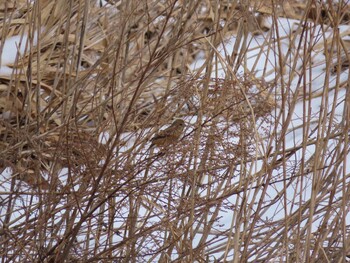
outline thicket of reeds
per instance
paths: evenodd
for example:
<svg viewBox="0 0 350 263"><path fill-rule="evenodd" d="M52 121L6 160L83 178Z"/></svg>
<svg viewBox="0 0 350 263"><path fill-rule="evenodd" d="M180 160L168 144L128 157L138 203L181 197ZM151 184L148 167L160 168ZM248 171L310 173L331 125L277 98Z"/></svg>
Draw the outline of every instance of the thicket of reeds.
<svg viewBox="0 0 350 263"><path fill-rule="evenodd" d="M348 25L348 6L346 2L322 4L318 1L249 1L169 0L125 1L14 0L0 2L1 51L12 36L22 36L14 63L5 64L13 71L0 77L0 262L344 262L350 252L349 241L349 111L348 78L343 75L349 72L348 31L338 31L339 25ZM150 147L150 139L178 118L185 120L186 126L180 139L167 147ZM324 64L323 76L312 76L312 67ZM293 27L289 36L281 37L282 18L286 27ZM253 45L253 38L263 39L261 46ZM324 60L315 60L312 54L324 54ZM321 101L318 110L311 106L314 100ZM291 126L296 117L301 121L299 126ZM256 70L261 63L267 63L263 70ZM273 54L273 62L262 59Z"/></svg>

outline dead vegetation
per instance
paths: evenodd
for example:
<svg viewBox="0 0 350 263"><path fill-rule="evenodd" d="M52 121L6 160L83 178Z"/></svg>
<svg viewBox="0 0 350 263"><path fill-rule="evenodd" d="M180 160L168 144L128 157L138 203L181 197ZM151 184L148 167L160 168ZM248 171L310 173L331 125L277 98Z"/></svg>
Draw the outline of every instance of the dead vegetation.
<svg viewBox="0 0 350 263"><path fill-rule="evenodd" d="M24 1L7 1L0 5L2 69L8 66L12 73L0 75L0 161L2 173L0 179L0 256L2 262L344 262L350 251L348 243L349 230L347 221L349 176L347 171L348 149L348 79L341 74L348 70L347 32L341 33L334 29L348 22L348 5L344 3L330 6L313 1L240 1L134 1L76 1L58 0ZM176 118L185 119L186 126L180 140L168 147L150 150L150 138ZM20 35L16 59L8 63L6 41ZM282 36L279 30L280 18L293 19L293 34ZM312 75L312 66L323 66L325 76L319 87L305 79L316 80L321 77ZM261 46L252 46L251 35L263 39ZM258 66L271 53L274 63L267 61L261 71ZM323 102L316 112L312 108L312 102L319 99ZM324 60L318 61L311 56L317 53L324 53ZM296 115L300 121L300 126L290 125ZM194 69L193 64L200 59L204 62ZM300 141L290 134L303 134ZM234 35L236 41L232 48L230 40ZM286 53L281 51L287 39ZM302 114L292 114L302 107Z"/></svg>

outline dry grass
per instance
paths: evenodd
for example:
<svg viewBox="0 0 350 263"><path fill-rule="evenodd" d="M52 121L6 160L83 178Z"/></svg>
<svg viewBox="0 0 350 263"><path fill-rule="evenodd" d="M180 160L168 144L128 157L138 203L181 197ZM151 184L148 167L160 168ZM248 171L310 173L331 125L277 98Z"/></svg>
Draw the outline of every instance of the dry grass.
<svg viewBox="0 0 350 263"><path fill-rule="evenodd" d="M0 257L3 262L344 262L350 252L349 243L348 201L349 191L348 157L349 101L346 88L349 84L343 73L349 70L348 41L345 35L334 29L348 21L348 5L323 6L312 0L305 4L294 1L255 1L227 5L225 1L109 1L104 7L93 1L43 0L30 2L21 0L0 4L1 51L5 39L17 35L28 36L25 54L19 52L15 62L11 64L12 75L0 76L0 162L3 173L0 178ZM165 149L149 149L151 139L158 130L171 123L174 118L184 118L188 124L179 142ZM294 32L285 37L279 26L281 17L294 19ZM272 54L274 68L268 61L263 71L256 71L263 58ZM312 68L321 64L325 68L323 77L312 75ZM261 46L252 48L251 34L264 40ZM200 55L204 60L203 66L194 70L190 66ZM324 60L318 61L311 56L324 52ZM236 36L235 45L230 49L229 38ZM320 101L320 109L311 108L315 100ZM297 115L299 126L292 125ZM248 58L251 50L257 55ZM318 79L321 88L315 86ZM296 115L297 109L304 109Z"/></svg>

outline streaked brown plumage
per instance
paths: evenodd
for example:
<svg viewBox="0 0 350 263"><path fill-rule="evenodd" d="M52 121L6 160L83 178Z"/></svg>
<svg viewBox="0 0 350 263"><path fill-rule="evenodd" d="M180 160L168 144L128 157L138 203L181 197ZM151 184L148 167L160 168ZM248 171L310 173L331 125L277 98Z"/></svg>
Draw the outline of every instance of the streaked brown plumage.
<svg viewBox="0 0 350 263"><path fill-rule="evenodd" d="M176 119L169 127L164 130L159 131L151 140L152 143L150 147L156 146L158 147L162 147L167 146L177 141L181 135L185 126L185 124L184 120L180 119Z"/></svg>

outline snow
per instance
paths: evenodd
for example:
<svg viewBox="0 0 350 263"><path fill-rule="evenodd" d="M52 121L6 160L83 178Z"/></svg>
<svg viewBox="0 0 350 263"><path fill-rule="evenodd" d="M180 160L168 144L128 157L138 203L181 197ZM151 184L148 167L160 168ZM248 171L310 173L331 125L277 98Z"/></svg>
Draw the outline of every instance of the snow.
<svg viewBox="0 0 350 263"><path fill-rule="evenodd" d="M324 97L320 96L309 100L304 100L300 96L299 101L294 109L290 109L287 104L284 109L279 108L276 114L276 117L281 109L287 114L292 111L292 120L289 125L288 132L285 137L285 149L292 148L301 145L305 139L303 135L303 116L310 120L311 125L306 133L310 140L315 139L320 135L325 137L326 131L318 133L318 124L321 117L320 109L325 106ZM286 195L288 199L286 204L280 200L273 205L268 207L260 217L268 221L277 221L285 218L286 213L290 215L299 209L298 202L302 204L311 199L313 175L311 173L303 178L305 178L302 186L298 185L292 185L286 188L282 182L276 183L269 187L266 195L264 201L268 203L268 197L272 200L277 197L280 192L286 190ZM269 47L265 46L264 51L259 58L259 62L254 69L252 64L256 61L256 57L260 51L260 48L255 48L264 45L264 37L259 36L257 37L250 36L249 40L251 52L248 52L247 58L248 69L258 73L257 76L261 76L263 72L269 72L277 68L278 62L275 56L280 56L285 57L291 45L289 35L293 35L292 29L297 22L289 19L279 19L280 22L278 31L281 33L280 38L285 37L282 43L281 48L282 54L278 54L278 49L273 50ZM291 92L296 92L302 88L299 83L303 84L306 83L306 92L310 91L312 95L318 93L327 92L324 88L326 85L332 88L336 85L337 81L335 76L330 76L328 84L325 73L325 57L321 50L313 50L311 54L313 64L306 69L307 74L303 74L302 69L303 61L304 57L301 53L298 61L290 61L287 63L297 62L297 68L301 69L291 83ZM341 124L344 108L344 102L346 94L346 89L340 89L336 94L333 90L329 90L326 104L329 110L336 104L335 115L332 126ZM303 156L305 163L315 152L317 145L310 145L306 147L305 152L301 149L296 152L289 160L291 162L300 163ZM219 49L223 58L232 53L236 38L232 37ZM232 217L227 211L221 213L221 219L217 224L223 224L222 231L230 229ZM317 230L323 219L320 214L315 218L313 218L312 231ZM331 138L327 143L329 151L334 150L340 143ZM199 68L204 63L204 59L201 58L192 65L191 70L194 71ZM340 82L346 82L349 75L347 71L340 74ZM249 194L247 204L250 204L259 200L259 196L252 198ZM350 161L349 154L346 157L346 173L349 172ZM226 72L221 68L226 66L222 64L219 70L219 76L224 77ZM325 160L325 167L333 165L331 160ZM279 178L279 171L273 171L273 178ZM269 80L274 79L274 74L272 73L264 79ZM313 32L320 33L320 26L315 26ZM299 43L300 37L294 35L294 43ZM300 226L305 227L307 220L303 220ZM315 37L311 40L318 44L318 37ZM341 32L349 29L347 27L340 27ZM241 66L238 72L243 73L245 68ZM328 205L326 198L325 201L318 205ZM341 191L337 195L338 198L343 198ZM236 197L230 200L234 205ZM332 36L332 32L327 32L328 37ZM280 120L280 127L285 124ZM339 168L338 173L344 173ZM301 186L303 188L302 192L299 192ZM292 73L287 71L286 76ZM287 83L290 79L283 80ZM258 204L253 204L253 209ZM326 122L330 121L327 116ZM255 163L258 167L260 162ZM346 215L349 221L350 216ZM302 79L306 75L306 80ZM342 149L347 147L339 147ZM200 239L200 235L196 238Z"/></svg>
<svg viewBox="0 0 350 263"><path fill-rule="evenodd" d="M13 65L19 57L24 55L26 50L28 49L29 44L28 39L28 35L24 33L22 37L21 35L16 35L8 38L2 43L0 44L3 46L1 56L0 72L0 76L11 76L13 69L8 65ZM34 36L33 45L35 46L37 42L37 32L35 32Z"/></svg>
<svg viewBox="0 0 350 263"><path fill-rule="evenodd" d="M278 64L276 56L285 57L291 45L291 39L287 37L295 27L296 21L285 19L280 19L279 30L281 37L285 37L281 46L282 55L277 48L268 50L264 43L265 39L263 36L249 36L249 49L247 63L248 69L258 72L257 76L261 76L266 72L271 72L265 79L269 80L275 77L274 72ZM319 97L304 101L300 96L299 101L294 109L289 108L287 104L285 109L278 108L274 115L278 115L279 111L283 110L287 114L292 111L292 120L288 127L288 131L285 137L285 149L291 148L301 145L304 139L303 130L303 116L310 120L311 124L306 134L310 139L314 139L326 132L319 132L317 126L320 119L320 109L325 106L324 98ZM298 77L292 79L291 86L291 92L297 92L301 88L299 83L306 83L306 91L314 94L318 92L325 92L324 88L325 84L333 87L336 83L336 78L331 76L329 83L326 83L323 53L319 50L313 50L311 56L314 64L310 66L310 74L305 74L307 79L303 80L302 67L304 57L300 54L298 62L300 72L287 72L285 82L287 83L292 73L296 73ZM287 203L278 200L263 213L259 215L266 222L278 221L285 218L286 213L291 214L300 208L296 205L310 199L312 192L312 174L305 176L304 185L292 185L286 189ZM11 75L12 71L9 65L14 64L18 55L24 55L28 39L26 35L11 37L5 40L1 60L0 75ZM343 89L336 93L332 90L328 93L326 105L329 109L336 103L336 113L333 125L340 125L344 109L344 102L347 90ZM290 162L300 163L303 156L306 162L315 152L317 145L307 145L304 153L302 148L290 158ZM285 188L285 183L276 181L269 189L264 201L266 202L273 201ZM220 231L230 230L232 226L233 215L226 210L220 214L217 224L221 226ZM257 194L252 188L245 197L247 206L253 204L253 211L262 195L261 191ZM218 49L223 58L232 53L236 38L232 37L222 46ZM120 138L127 143L120 151L127 151L132 147L136 138L134 133L126 133ZM19 223L24 222L25 218L20 212L20 206L32 204L39 200L23 200L23 203L18 205L18 212L11 215L20 218ZM196 62L191 65L191 70L194 71L202 66L205 61L201 53ZM335 139L331 139L327 142L329 151L333 150L340 144ZM252 161L251 166L252 171L259 171L262 166L262 161ZM235 204L241 203L243 197L238 194L229 198L230 203ZM337 169L339 173L350 173L350 158L346 155L346 170ZM237 182L241 172L239 165L231 183ZM322 221L322 217L313 221L312 227L315 231ZM272 178L281 178L282 171L272 171ZM100 138L101 142L106 143L108 139L108 134L102 134ZM10 187L9 183L1 185L1 191L6 192ZM340 77L340 81L346 81L349 73L345 72ZM219 76L225 76L224 65L219 68ZM11 171L7 168L1 176L6 178ZM259 63L253 68L257 54L260 54ZM195 236L194 245L198 244L201 234ZM64 168L60 179L64 179L68 172ZM147 210L140 208L139 215L147 214ZM258 132L269 127L257 126ZM326 165L332 166L332 160L325 160ZM301 221L301 228L306 225L307 220ZM283 120L278 120L280 128L284 125ZM297 43L301 40L296 36L293 43ZM260 53L260 46L265 46L264 52ZM244 67L240 66L239 72L244 73ZM314 32L320 32L319 28L315 27ZM2 216L6 213L5 209L1 211ZM6 199L6 195L1 195L1 199ZM343 198L340 193L335 197ZM344 31L349 29L345 27L340 29ZM350 221L350 217L347 213L347 220ZM250 187L257 185L255 181ZM298 193L300 187L302 188L302 192ZM321 205L328 205L324 201ZM276 231L275 235L282 234ZM188 121L194 123L195 119ZM121 223L115 227L121 227ZM217 258L222 254L218 253ZM312 132L315 128L317 132ZM140 173L140 177L145 175ZM2 182L7 181L2 178Z"/></svg>

